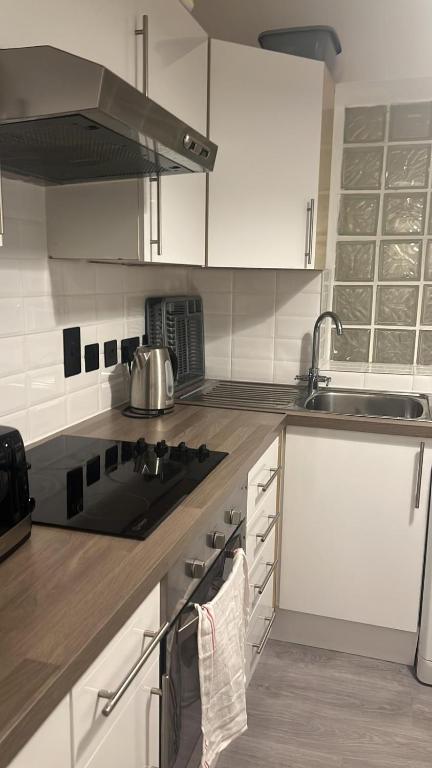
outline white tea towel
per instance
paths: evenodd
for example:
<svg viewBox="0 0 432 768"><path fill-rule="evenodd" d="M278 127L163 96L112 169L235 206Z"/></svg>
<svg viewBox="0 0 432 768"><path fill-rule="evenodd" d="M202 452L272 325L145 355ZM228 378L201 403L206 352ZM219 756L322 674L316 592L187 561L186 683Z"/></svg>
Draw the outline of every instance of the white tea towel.
<svg viewBox="0 0 432 768"><path fill-rule="evenodd" d="M245 654L246 634L249 610L249 596L248 573L246 555L242 549L238 549L234 555L232 572L212 601L203 605L195 605L199 615L198 636L199 668L202 712L203 754L201 764L202 768L212 768L219 754L235 738L247 729L246 693L246 663Z"/></svg>

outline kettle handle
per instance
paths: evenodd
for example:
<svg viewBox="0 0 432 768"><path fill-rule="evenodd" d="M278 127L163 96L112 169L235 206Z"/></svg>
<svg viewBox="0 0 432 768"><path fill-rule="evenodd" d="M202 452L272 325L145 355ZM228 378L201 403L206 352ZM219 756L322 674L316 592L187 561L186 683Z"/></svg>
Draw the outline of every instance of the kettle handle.
<svg viewBox="0 0 432 768"><path fill-rule="evenodd" d="M173 370L173 375L174 381L176 380L178 371L178 358L176 354L172 348L171 347L167 347L171 362L171 363Z"/></svg>

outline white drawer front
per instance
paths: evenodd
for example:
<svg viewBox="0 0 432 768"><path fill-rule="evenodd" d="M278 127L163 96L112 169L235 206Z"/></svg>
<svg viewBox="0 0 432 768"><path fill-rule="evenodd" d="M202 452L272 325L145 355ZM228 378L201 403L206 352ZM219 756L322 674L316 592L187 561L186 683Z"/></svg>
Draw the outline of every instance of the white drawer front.
<svg viewBox="0 0 432 768"><path fill-rule="evenodd" d="M252 569L257 558L260 554L266 542L262 542L262 537L268 532L270 527L274 521L277 514L277 487L275 483L265 494L265 499L261 505L259 510L251 520L248 518L247 524L246 545L247 558L249 569ZM266 541L271 536L269 532Z"/></svg>
<svg viewBox="0 0 432 768"><path fill-rule="evenodd" d="M274 584L272 576L261 598L256 606L251 618L247 636L246 649L247 677L249 682L264 647L263 642L266 637L274 612L273 605L273 588Z"/></svg>
<svg viewBox="0 0 432 768"><path fill-rule="evenodd" d="M159 764L159 697L151 693L151 688L159 688L159 664L157 659L146 674L140 685L122 709L118 714L113 713L114 720L104 738L98 746L87 764L85 768L157 768Z"/></svg>
<svg viewBox="0 0 432 768"><path fill-rule="evenodd" d="M274 473L278 466L279 456L279 438L277 438L269 447L250 471L248 475L248 518L252 519L261 502L264 501L270 489L277 485L277 478ZM261 486L269 482L273 476L275 478L268 491L264 491Z"/></svg>
<svg viewBox="0 0 432 768"><path fill-rule="evenodd" d="M80 768L86 765L89 758L111 727L114 720L139 686L149 668L154 664L158 653L156 649L148 663L135 679L110 716L106 717L102 715L102 710L107 701L98 697L99 689L115 690L141 655L151 639L144 636L144 631L157 632L160 625L160 591L158 586L147 598L72 689L73 731L73 750L76 768Z"/></svg>
<svg viewBox="0 0 432 768"><path fill-rule="evenodd" d="M262 595L259 588L264 584L268 577L270 582L272 576L268 576L274 571L275 557L275 528L264 544L257 557L254 564L249 573L250 596L249 605L250 615L252 614Z"/></svg>

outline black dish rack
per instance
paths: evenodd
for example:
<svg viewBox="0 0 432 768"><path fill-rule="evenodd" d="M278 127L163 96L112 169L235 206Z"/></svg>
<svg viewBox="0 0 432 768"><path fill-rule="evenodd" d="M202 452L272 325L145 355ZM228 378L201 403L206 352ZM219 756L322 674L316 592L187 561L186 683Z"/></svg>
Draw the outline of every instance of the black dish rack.
<svg viewBox="0 0 432 768"><path fill-rule="evenodd" d="M203 308L201 296L170 296L168 297L150 297L146 299L145 307L146 315L146 331L149 344L167 346L173 349L178 359L178 370L176 380L176 390L186 385L200 381L204 378L205 368Z"/></svg>

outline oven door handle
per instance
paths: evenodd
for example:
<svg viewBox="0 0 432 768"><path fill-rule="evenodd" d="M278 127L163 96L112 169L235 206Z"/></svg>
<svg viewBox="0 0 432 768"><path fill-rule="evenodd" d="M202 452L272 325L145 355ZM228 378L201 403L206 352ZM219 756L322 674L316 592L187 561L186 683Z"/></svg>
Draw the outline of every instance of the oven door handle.
<svg viewBox="0 0 432 768"><path fill-rule="evenodd" d="M110 715L121 699L133 681L167 633L170 627L170 623L166 622L156 633L144 633L147 637L151 636L152 640L134 665L116 689L115 691L109 691L104 689L98 690L98 698L109 700L102 710L102 714L106 717Z"/></svg>

